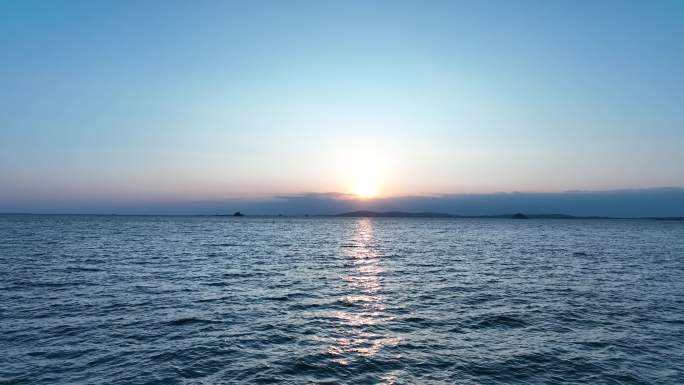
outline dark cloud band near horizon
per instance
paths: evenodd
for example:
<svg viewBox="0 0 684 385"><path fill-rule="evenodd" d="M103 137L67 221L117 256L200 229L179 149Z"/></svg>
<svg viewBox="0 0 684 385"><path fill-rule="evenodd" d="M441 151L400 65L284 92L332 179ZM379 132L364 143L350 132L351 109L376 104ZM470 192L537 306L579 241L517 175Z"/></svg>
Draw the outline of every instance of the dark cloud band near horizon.
<svg viewBox="0 0 684 385"><path fill-rule="evenodd" d="M458 215L494 215L521 212L531 214L562 214L582 216L635 217L671 217L684 216L684 187L679 187L599 191L536 192L519 192L476 194L451 194L436 196L408 196L362 200L345 193L307 193L275 196L261 199L250 198L202 201L153 202L149 201L99 202L74 201L62 202L0 202L0 212L96 214L173 214L194 215L228 214L238 211L254 215L329 215L358 210L422 212L434 212Z"/></svg>

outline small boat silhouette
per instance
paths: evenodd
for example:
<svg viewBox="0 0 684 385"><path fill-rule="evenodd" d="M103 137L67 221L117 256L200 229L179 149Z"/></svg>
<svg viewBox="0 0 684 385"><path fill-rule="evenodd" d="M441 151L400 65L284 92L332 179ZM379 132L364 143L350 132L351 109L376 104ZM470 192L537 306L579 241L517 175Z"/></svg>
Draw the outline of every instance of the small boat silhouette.
<svg viewBox="0 0 684 385"><path fill-rule="evenodd" d="M243 214L242 213L238 211L239 212L235 212L233 215L233 216L238 217L242 217L245 215Z"/></svg>

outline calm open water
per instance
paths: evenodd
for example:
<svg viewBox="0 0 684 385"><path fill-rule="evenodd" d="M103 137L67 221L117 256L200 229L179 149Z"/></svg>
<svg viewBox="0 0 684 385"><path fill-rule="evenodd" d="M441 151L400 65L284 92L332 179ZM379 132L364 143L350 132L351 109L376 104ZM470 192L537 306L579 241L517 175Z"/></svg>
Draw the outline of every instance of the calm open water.
<svg viewBox="0 0 684 385"><path fill-rule="evenodd" d="M611 220L399 219L49 216L0 216L0 384L213 384L218 383L483 384L684 384L684 222Z"/></svg>

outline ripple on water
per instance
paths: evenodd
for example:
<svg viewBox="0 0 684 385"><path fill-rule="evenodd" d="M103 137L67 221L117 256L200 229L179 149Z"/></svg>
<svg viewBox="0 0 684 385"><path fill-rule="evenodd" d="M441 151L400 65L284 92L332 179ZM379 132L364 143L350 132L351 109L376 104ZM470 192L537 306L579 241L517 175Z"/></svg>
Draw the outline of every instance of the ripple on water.
<svg viewBox="0 0 684 385"><path fill-rule="evenodd" d="M682 222L640 221L408 219L288 218L150 217L0 216L0 347L0 383L53 384L89 383L132 384L348 383L353 384L684 384L680 362L684 362L684 243Z"/></svg>

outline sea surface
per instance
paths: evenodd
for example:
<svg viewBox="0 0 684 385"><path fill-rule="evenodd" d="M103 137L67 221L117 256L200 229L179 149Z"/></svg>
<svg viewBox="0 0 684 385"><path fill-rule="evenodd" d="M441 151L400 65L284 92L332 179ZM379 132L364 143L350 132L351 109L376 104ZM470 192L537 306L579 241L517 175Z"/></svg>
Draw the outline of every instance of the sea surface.
<svg viewBox="0 0 684 385"><path fill-rule="evenodd" d="M635 220L324 218L97 216L60 216L0 215L0 384L8 384L452 384L684 384L684 222Z"/></svg>

